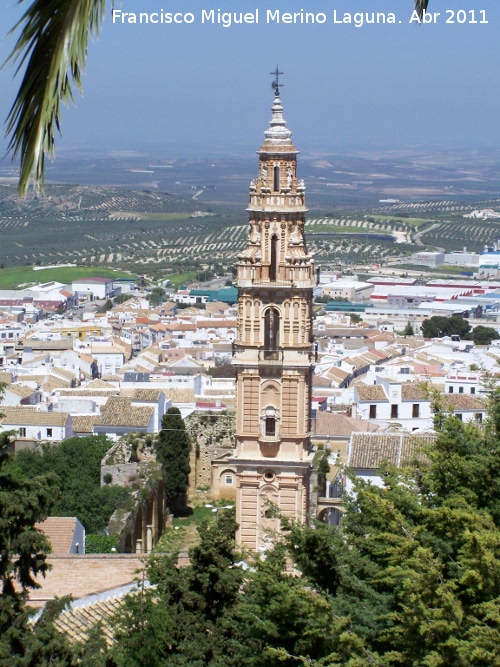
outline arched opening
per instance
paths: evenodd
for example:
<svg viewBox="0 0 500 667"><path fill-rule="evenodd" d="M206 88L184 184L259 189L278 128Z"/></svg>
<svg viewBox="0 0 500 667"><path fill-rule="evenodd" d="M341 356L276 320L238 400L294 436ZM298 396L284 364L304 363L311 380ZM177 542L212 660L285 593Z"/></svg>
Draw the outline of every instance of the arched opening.
<svg viewBox="0 0 500 667"><path fill-rule="evenodd" d="M279 260L279 244L277 235L274 234L271 238L271 242L270 255L271 253L270 262L270 280L275 281L277 280Z"/></svg>
<svg viewBox="0 0 500 667"><path fill-rule="evenodd" d="M275 166L274 169L273 176L274 174L273 183L273 189L276 193L280 190L280 170L279 166Z"/></svg>
<svg viewBox="0 0 500 667"><path fill-rule="evenodd" d="M276 308L270 308L265 312L264 325L264 357L267 359L278 359L279 333L279 328L280 322L279 313Z"/></svg>

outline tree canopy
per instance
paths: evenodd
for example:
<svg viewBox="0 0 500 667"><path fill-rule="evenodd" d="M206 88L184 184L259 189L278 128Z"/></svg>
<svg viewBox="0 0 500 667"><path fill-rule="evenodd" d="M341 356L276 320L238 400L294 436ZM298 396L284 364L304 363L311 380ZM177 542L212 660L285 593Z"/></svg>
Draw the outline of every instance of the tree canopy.
<svg viewBox="0 0 500 667"><path fill-rule="evenodd" d="M43 474L56 473L52 480L55 496L51 511L51 516L76 516L82 523L88 533L97 533L105 527L118 504L126 502L129 496L128 492L124 487L106 485L101 488L100 477L100 467L101 461L113 442L104 436L87 436L68 439L55 446L48 444L42 447L41 451L20 451L16 458L17 463L25 475L29 477Z"/></svg>
<svg viewBox="0 0 500 667"><path fill-rule="evenodd" d="M482 325L478 325L472 329L468 321L459 316L446 317L442 316L434 316L422 322L422 332L425 338L431 338L456 335L460 336L463 340L471 340L477 345L489 345L491 341L500 339L500 335L495 328Z"/></svg>
<svg viewBox="0 0 500 667"><path fill-rule="evenodd" d="M478 325L473 329L471 333L471 337L475 345L489 345L492 340L496 340L500 339L500 335L497 330L492 327L487 327L482 325Z"/></svg>
<svg viewBox="0 0 500 667"><path fill-rule="evenodd" d="M421 329L424 337L427 338L432 338L456 335L463 337L470 331L470 325L468 321L459 316L453 316L449 317L441 316L435 316L423 321Z"/></svg>
<svg viewBox="0 0 500 667"><path fill-rule="evenodd" d="M2 591L0 598L0 665L11 667L42 667L46 665L62 665L70 667L73 653L62 636L55 638L49 609L46 615L34 627L30 625L26 603L28 591L38 587L36 576L46 574L49 566L46 559L50 546L46 537L35 528L35 524L45 519L56 496L55 475L51 473L41 476L26 476L9 450L9 433L1 433L0 438L0 576Z"/></svg>
<svg viewBox="0 0 500 667"><path fill-rule="evenodd" d="M408 470L385 467L383 488L355 479L355 494L344 499L345 517L337 530L324 524L309 527L284 520L284 536L245 572L238 567L239 555L233 550L231 517L224 512L218 525L203 531L200 545L191 554L191 566L178 569L174 559L158 559L150 567L150 576L158 588L147 593L146 603L133 598L123 618L115 658L118 665L162 665L290 667L297 665L340 667L415 667L426 666L482 667L500 664L500 392L495 389L490 398L489 417L485 425L465 424L453 416L441 415L436 420L437 442ZM154 635L146 643L156 648L147 655L140 639L144 630ZM293 577L286 572L293 562L302 575ZM139 607L143 610L144 628L135 623Z"/></svg>
<svg viewBox="0 0 500 667"><path fill-rule="evenodd" d="M454 416L441 413L436 416L437 439L410 468L400 470L387 466L382 470L383 487L354 478L354 495L344 498L345 517L339 528L324 525L304 526L282 518L283 534L262 557L238 552L234 540L235 523L232 511L222 512L217 523L200 527L200 543L190 551L190 565L179 567L176 555L155 554L148 565L148 577L152 586L129 596L115 624L116 643L110 649L96 638L90 648L76 647L69 655L61 642L59 657L51 663L67 667L92 664L113 667L159 667L165 665L199 667L292 667L299 665L318 667L488 667L500 664L500 389L490 393L488 418L484 424L464 423ZM11 611L9 631L21 637L26 628ZM49 624L44 631L52 648L52 631ZM39 663L15 662L5 664L47 664L40 658ZM0 647L9 646L2 635Z"/></svg>

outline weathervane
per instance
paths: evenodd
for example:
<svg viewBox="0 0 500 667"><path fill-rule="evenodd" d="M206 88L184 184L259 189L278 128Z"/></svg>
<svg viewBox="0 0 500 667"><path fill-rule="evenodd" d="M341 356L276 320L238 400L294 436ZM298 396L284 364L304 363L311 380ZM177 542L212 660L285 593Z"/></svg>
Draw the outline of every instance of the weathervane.
<svg viewBox="0 0 500 667"><path fill-rule="evenodd" d="M275 77L275 79L272 83L272 88L274 89L275 95L277 98L279 95L279 88L283 86L284 85L279 83L279 76L284 74L285 73L279 71L279 68L277 64L275 71L270 73Z"/></svg>

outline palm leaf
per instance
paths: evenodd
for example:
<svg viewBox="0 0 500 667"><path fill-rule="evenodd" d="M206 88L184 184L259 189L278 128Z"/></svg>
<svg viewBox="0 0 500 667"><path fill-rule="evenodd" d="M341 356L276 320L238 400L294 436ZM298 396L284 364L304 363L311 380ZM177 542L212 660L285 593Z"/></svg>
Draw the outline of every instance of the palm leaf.
<svg viewBox="0 0 500 667"><path fill-rule="evenodd" d="M45 155L54 156L56 130L60 132L61 102L68 103L74 101L72 83L82 90L81 80L86 61L89 38L97 34L101 26L106 0L34 0L12 31L22 30L8 61L14 61L18 65L16 75L25 66L22 82L7 119L7 133L10 137L9 150L14 157L20 155L21 165L18 189L20 195L25 195L31 176L35 189L43 188Z"/></svg>
<svg viewBox="0 0 500 667"><path fill-rule="evenodd" d="M424 12L425 11L427 10L428 2L430 0L415 0L415 9L417 12L419 19L422 20Z"/></svg>

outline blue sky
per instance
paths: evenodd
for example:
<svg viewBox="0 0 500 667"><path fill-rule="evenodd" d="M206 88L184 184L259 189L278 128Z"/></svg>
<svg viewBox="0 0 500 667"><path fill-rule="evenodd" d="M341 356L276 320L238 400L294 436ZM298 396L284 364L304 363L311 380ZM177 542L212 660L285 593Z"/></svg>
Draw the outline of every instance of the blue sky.
<svg viewBox="0 0 500 667"><path fill-rule="evenodd" d="M500 69L500 3L496 0L430 0L429 10L442 13L436 24L421 26L408 24L412 11L411 0L180 0L122 0L114 5L123 12L192 12L196 21L189 25L112 25L110 2L100 39L90 45L83 97L76 95L77 107L63 110L63 138L58 141L57 151L69 151L79 146L109 150L182 151L182 145L208 153L236 152L257 148L269 119L272 100L270 73L277 63L284 72L282 97L286 118L302 150L333 150L349 146L393 149L405 145L426 146L499 145ZM260 12L260 23L225 27L201 23L201 10L219 9L230 12ZM346 12L395 12L397 25L366 25L360 28L332 23L334 8L339 18ZM266 24L266 9L293 12L302 9L326 14L328 23L311 25ZM0 72L0 116L5 118L16 91L12 67ZM0 9L0 31L4 36L20 14L18 6L6 1ZM465 12L459 17L481 19L480 9L485 11L488 24L457 23L457 9ZM0 41L0 57L3 62L14 42L10 37ZM447 10L455 11L455 24L446 24Z"/></svg>

